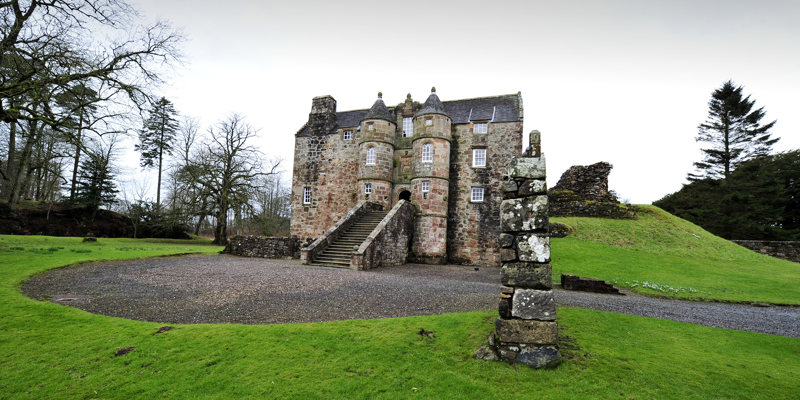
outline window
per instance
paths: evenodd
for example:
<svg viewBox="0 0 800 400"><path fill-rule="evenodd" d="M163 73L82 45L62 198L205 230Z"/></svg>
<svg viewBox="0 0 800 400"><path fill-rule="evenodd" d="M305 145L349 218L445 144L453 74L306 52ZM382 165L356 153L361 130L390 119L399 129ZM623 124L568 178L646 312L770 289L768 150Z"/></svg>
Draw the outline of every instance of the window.
<svg viewBox="0 0 800 400"><path fill-rule="evenodd" d="M346 140L352 140L353 136L353 131L351 130L345 130L343 134L343 139Z"/></svg>
<svg viewBox="0 0 800 400"><path fill-rule="evenodd" d="M426 143L422 145L422 150L421 161L424 163L432 163L433 161L433 145L430 143Z"/></svg>
<svg viewBox="0 0 800 400"><path fill-rule="evenodd" d="M364 188L364 193L367 195L371 194L373 189L371 183L365 183Z"/></svg>
<svg viewBox="0 0 800 400"><path fill-rule="evenodd" d="M367 150L366 159L366 165L375 165L376 163L376 152L374 147L370 146Z"/></svg>
<svg viewBox="0 0 800 400"><path fill-rule="evenodd" d="M309 187L304 187L303 192L303 204L310 204L311 202L311 188Z"/></svg>
<svg viewBox="0 0 800 400"><path fill-rule="evenodd" d="M370 131L374 131L374 124L372 123L368 123L367 126L367 130Z"/></svg>
<svg viewBox="0 0 800 400"><path fill-rule="evenodd" d="M428 193L430 190L430 181L425 180L427 181L421 181L421 189L422 193Z"/></svg>
<svg viewBox="0 0 800 400"><path fill-rule="evenodd" d="M425 125L427 126L431 126L433 121L431 120L433 119L426 119L425 121Z"/></svg>
<svg viewBox="0 0 800 400"><path fill-rule="evenodd" d="M486 150L485 148L481 148L479 149L473 149L473 157L472 166L475 167L485 167L486 165Z"/></svg>
<svg viewBox="0 0 800 400"><path fill-rule="evenodd" d="M413 135L413 118L411 117L404 117L403 120L403 137L412 137Z"/></svg>
<svg viewBox="0 0 800 400"><path fill-rule="evenodd" d="M473 128L473 132L476 133L480 133L484 134L488 132L488 123L474 123Z"/></svg>
<svg viewBox="0 0 800 400"><path fill-rule="evenodd" d="M484 200L484 188L480 187L474 187L472 188L471 197L471 201L474 202L483 202Z"/></svg>

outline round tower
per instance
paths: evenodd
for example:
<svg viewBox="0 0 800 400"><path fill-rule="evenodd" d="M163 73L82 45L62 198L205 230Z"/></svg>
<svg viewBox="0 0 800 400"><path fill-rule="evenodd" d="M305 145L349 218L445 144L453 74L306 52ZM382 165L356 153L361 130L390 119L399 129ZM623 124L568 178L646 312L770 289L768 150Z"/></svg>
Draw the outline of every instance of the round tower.
<svg viewBox="0 0 800 400"><path fill-rule="evenodd" d="M394 145L394 140L396 128L396 123L382 100L382 93L378 93L378 98L367 113L360 123L358 175L358 184L357 191L359 200L367 200L382 204L386 210L390 209L392 200Z"/></svg>
<svg viewBox="0 0 800 400"><path fill-rule="evenodd" d="M430 263L446 263L446 251L451 135L452 119L447 114L443 105L436 94L435 88L431 88L431 93L420 110L415 115L413 121L414 132L413 151L413 174L411 182L412 201L418 205L418 211L412 248L413 257L419 262Z"/></svg>

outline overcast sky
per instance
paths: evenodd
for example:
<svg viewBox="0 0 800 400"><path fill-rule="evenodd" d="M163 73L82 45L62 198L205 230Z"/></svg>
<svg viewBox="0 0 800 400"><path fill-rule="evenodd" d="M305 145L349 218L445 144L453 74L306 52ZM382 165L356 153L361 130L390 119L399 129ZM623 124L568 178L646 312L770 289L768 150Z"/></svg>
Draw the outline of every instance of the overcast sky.
<svg viewBox="0 0 800 400"><path fill-rule="evenodd" d="M184 47L186 65L178 68L163 92L182 114L198 117L204 127L236 111L261 130L258 144L267 156L282 158L287 183L291 176L294 134L306 122L313 97L330 93L337 101L339 111L369 108L380 90L388 106L402 102L407 93L422 103L433 85L442 101L522 92L524 106L524 133L540 129L551 187L568 167L606 161L614 164L609 185L622 199L645 205L679 189L700 155L696 126L705 120L710 93L730 78L768 112L765 121L778 120L772 135L782 137L775 150L800 149L800 116L797 98L800 88L800 1L644 1L502 1L352 1L134 0L146 20L163 19L182 29L188 39ZM135 155L129 155L123 175L137 175Z"/></svg>

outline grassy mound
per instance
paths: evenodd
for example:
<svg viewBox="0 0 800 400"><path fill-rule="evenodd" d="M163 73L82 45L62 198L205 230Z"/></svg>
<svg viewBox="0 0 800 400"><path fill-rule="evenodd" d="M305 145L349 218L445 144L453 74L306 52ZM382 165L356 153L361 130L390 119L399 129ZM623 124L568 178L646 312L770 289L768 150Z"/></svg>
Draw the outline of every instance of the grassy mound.
<svg viewBox="0 0 800 400"><path fill-rule="evenodd" d="M711 234L699 227L653 206L642 206L637 220L616 220L593 218L559 217L552 220L568 225L573 231L569 237L551 240L554 282L559 282L561 272L599 278L641 293L678 298L743 302L766 302L778 304L800 304L800 264L762 255Z"/></svg>

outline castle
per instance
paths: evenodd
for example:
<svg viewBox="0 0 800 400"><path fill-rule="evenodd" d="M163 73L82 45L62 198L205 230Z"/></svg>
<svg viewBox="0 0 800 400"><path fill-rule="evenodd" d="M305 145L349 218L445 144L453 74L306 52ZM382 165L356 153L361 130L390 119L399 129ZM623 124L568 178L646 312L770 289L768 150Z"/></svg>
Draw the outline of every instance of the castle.
<svg viewBox="0 0 800 400"><path fill-rule="evenodd" d="M305 240L319 237L357 205L365 201L377 203L388 209L401 199L409 200L415 206L416 214L408 258L410 262L431 263L453 263L500 266L500 204L503 200L502 179L506 164L522 154L523 110L521 93L441 102L434 87L424 104L413 101L409 93L404 103L391 107L386 107L380 93L371 108L351 111L336 111L336 100L330 96L314 97L308 122L296 133L291 204L291 234Z"/></svg>

